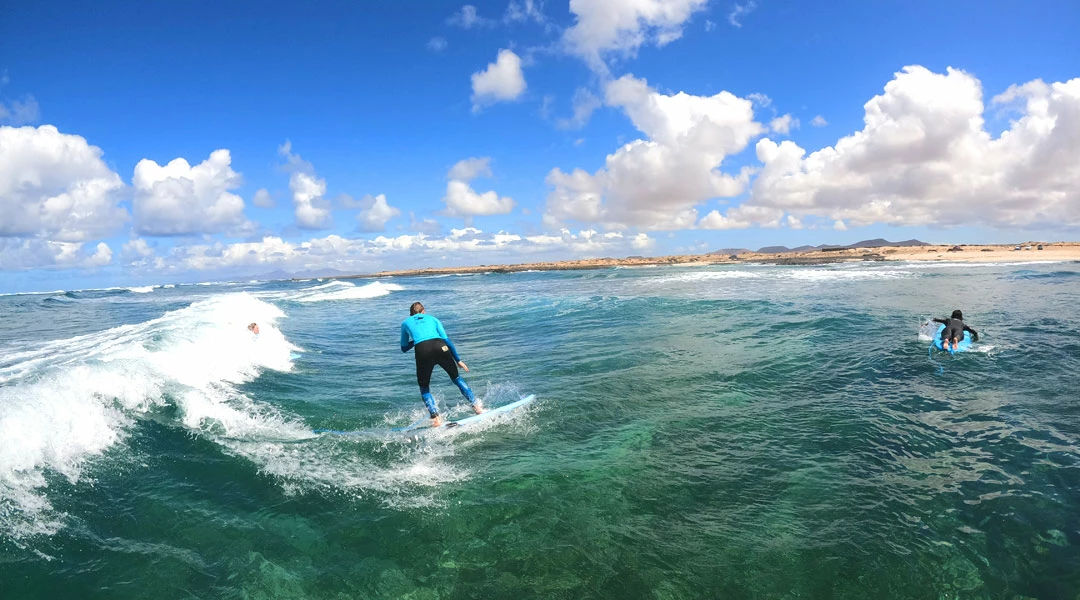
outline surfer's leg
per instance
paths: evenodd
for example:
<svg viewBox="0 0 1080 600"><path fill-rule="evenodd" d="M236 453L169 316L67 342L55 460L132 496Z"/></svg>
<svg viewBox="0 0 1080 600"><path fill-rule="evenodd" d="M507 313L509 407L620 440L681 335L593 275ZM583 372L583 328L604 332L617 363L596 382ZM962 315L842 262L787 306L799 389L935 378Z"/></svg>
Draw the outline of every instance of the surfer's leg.
<svg viewBox="0 0 1080 600"><path fill-rule="evenodd" d="M425 405L429 411L430 416L438 422L438 412L436 404L430 390L430 382L431 376L435 363L427 349L423 344L416 346L414 351L416 360L416 368L417 382Z"/></svg>
<svg viewBox="0 0 1080 600"><path fill-rule="evenodd" d="M451 380L458 388L461 393L470 403L473 407L474 411L479 414L482 410L479 405L474 393L464 380L459 373L458 366L448 351L441 355L438 363L446 372Z"/></svg>
<svg viewBox="0 0 1080 600"><path fill-rule="evenodd" d="M454 382L463 395L470 403L475 413L479 414L484 411L480 402L476 397L474 393L462 377L459 376L453 379Z"/></svg>

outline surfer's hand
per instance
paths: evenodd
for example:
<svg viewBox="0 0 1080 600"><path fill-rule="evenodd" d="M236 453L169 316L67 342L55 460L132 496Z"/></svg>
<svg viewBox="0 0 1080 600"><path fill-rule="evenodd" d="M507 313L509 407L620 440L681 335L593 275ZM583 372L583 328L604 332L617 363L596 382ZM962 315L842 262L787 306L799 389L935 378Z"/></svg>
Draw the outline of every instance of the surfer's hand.
<svg viewBox="0 0 1080 600"><path fill-rule="evenodd" d="M469 369L464 361L458 361L458 366L462 368L465 372L469 372Z"/></svg>

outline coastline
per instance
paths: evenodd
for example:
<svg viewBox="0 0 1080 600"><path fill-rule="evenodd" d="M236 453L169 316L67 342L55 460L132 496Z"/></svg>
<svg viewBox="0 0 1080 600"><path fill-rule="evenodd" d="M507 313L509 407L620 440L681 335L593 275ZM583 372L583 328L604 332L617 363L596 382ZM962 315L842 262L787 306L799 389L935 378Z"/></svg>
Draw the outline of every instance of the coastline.
<svg viewBox="0 0 1080 600"><path fill-rule="evenodd" d="M699 266L742 264L807 265L820 265L853 262L896 262L900 261L985 263L1010 262L1080 261L1080 242L1027 242L1020 244L980 244L901 246L887 246L864 248L841 248L794 252L771 253L743 252L733 255L712 253L706 254L651 257L634 256L622 258L603 258L511 264L393 270L373 273L331 276L327 279L356 279L457 274L496 273L512 273L528 271L563 271L600 269L618 267Z"/></svg>

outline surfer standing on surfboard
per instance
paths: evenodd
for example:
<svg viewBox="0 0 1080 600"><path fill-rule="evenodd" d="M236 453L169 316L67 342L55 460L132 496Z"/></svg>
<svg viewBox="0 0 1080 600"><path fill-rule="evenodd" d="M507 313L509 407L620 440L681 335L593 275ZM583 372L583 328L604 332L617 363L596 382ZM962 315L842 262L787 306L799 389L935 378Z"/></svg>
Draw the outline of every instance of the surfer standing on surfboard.
<svg viewBox="0 0 1080 600"><path fill-rule="evenodd" d="M443 424L429 386L434 365L442 367L464 396L471 404L475 412L479 414L483 412L481 404L467 384L459 374L458 367L468 372L468 368L449 339L440 321L433 316L427 314L421 302L414 302L410 308L410 317L402 322L401 329L400 348L403 353L414 348L417 379L423 400L433 421L432 426L437 428Z"/></svg>
<svg viewBox="0 0 1080 600"><path fill-rule="evenodd" d="M947 350L951 343L954 353L957 349L960 341L964 339L964 332L970 332L973 337L973 341L977 342L979 337L977 331L963 323L963 315L961 310L954 310L950 318L944 319L932 319L933 322L944 324L945 326L941 333L942 348Z"/></svg>

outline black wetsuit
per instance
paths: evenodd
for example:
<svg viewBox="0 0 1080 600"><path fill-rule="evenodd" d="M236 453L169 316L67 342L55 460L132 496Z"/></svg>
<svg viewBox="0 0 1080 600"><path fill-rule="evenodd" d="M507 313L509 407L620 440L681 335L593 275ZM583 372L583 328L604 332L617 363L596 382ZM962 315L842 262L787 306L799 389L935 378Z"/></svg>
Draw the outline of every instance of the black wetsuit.
<svg viewBox="0 0 1080 600"><path fill-rule="evenodd" d="M945 324L945 327L941 333L941 340L944 342L950 342L954 341L958 342L963 340L965 331L970 332L973 337L973 341L978 341L978 334L976 330L964 324L962 319L950 318L943 319L933 319L934 322Z"/></svg>
<svg viewBox="0 0 1080 600"><path fill-rule="evenodd" d="M435 366L439 365L446 371L452 381L459 377L459 370L455 359L445 339L436 338L423 341L414 346L417 381L421 390L427 390L430 385L431 376Z"/></svg>

